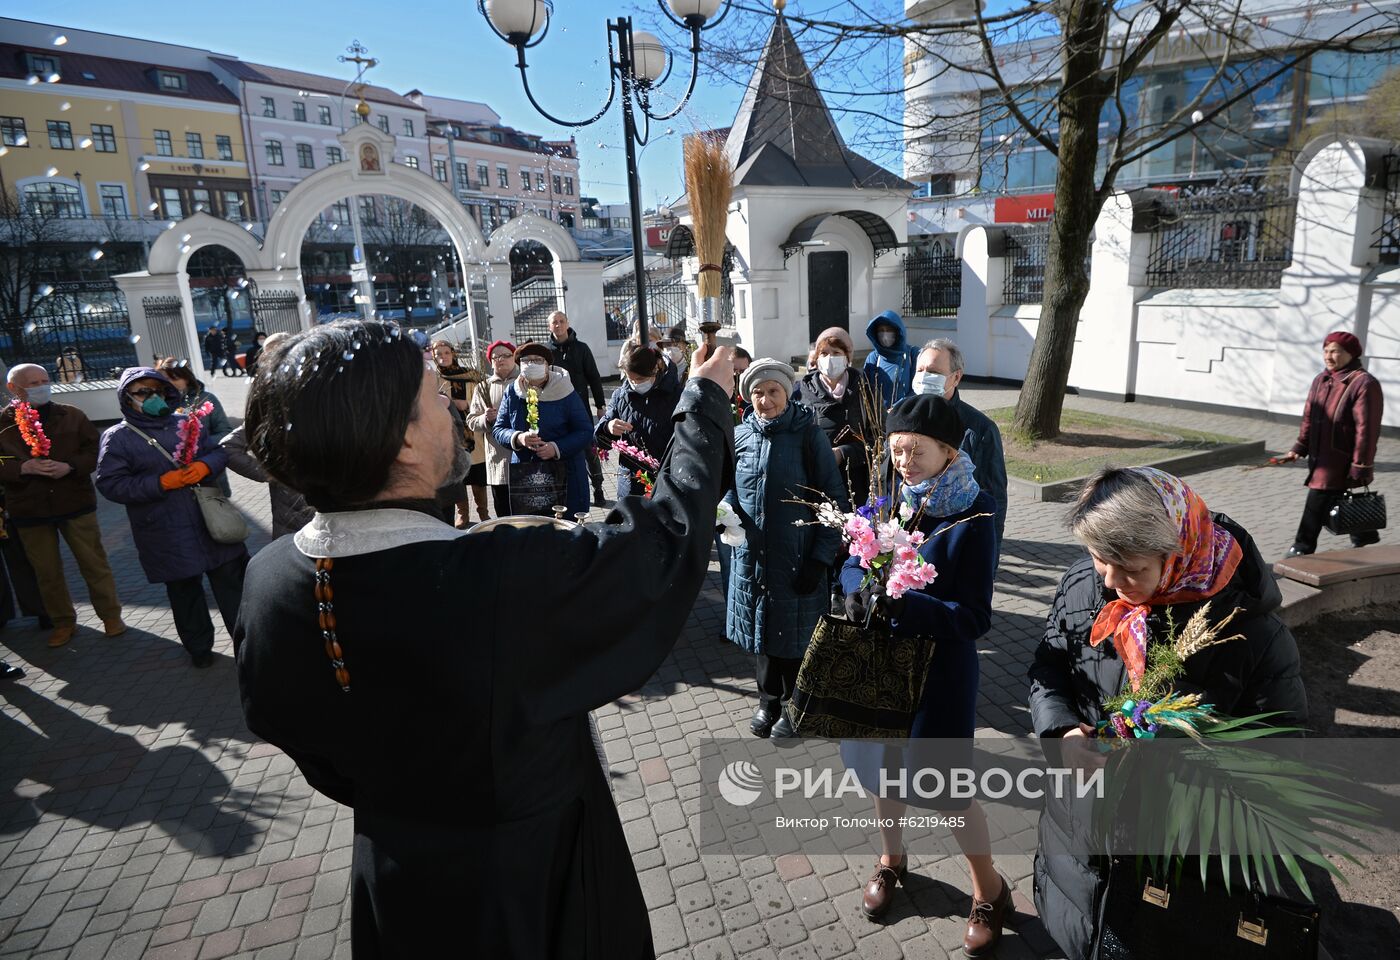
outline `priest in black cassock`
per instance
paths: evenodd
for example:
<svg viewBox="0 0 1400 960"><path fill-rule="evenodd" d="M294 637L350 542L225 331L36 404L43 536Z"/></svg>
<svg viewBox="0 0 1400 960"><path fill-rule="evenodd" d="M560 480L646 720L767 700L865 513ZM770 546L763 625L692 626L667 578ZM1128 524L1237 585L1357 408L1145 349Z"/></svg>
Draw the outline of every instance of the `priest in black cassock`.
<svg viewBox="0 0 1400 960"><path fill-rule="evenodd" d="M732 353L725 348L697 365L677 407L674 442L651 499L627 498L602 523L565 531L542 527L464 534L437 518L434 492L465 473L450 416L420 349L390 323L342 320L295 336L265 364L250 393L245 425L248 446L274 478L303 494L318 514L302 531L266 546L249 564L235 643L244 710L250 730L286 751L315 789L354 809L352 925L355 958L593 958L619 960L654 957L647 911L619 819L589 733L588 712L642 686L670 652L705 577L720 491L732 451Z"/></svg>

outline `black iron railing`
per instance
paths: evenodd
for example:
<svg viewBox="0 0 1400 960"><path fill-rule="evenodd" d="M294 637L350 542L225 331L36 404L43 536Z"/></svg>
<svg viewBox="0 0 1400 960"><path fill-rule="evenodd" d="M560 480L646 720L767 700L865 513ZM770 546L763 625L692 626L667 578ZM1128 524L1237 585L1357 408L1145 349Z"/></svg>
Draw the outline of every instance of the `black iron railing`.
<svg viewBox="0 0 1400 960"><path fill-rule="evenodd" d="M1261 187L1227 189L1158 200L1146 277L1149 286L1175 288L1278 288L1283 271L1291 264L1297 200L1285 190Z"/></svg>
<svg viewBox="0 0 1400 960"><path fill-rule="evenodd" d="M688 321L690 295L678 270L669 268L649 271L647 275L647 306L649 329L664 334L671 326ZM612 342L622 341L631 336L635 322L636 286L631 273L605 283L604 300L608 338ZM732 303L732 291L728 302Z"/></svg>
<svg viewBox="0 0 1400 960"><path fill-rule="evenodd" d="M130 321L124 298L114 283L99 283L53 284L53 289L26 318L7 318L0 325L0 353L12 367L25 361L45 366L54 382L107 379L137 362L139 349L133 342Z"/></svg>
<svg viewBox="0 0 1400 960"><path fill-rule="evenodd" d="M302 328L297 296L293 293L282 291L255 294L252 299L252 315L255 329L270 334L277 332L295 333L300 332Z"/></svg>
<svg viewBox="0 0 1400 960"><path fill-rule="evenodd" d="M1400 154L1390 154L1384 158L1385 168L1385 195L1382 219L1374 246L1378 249L1378 259L1381 264L1390 265L1400 265Z"/></svg>
<svg viewBox="0 0 1400 960"><path fill-rule="evenodd" d="M905 315L927 317L956 316L960 305L962 262L954 255L940 252L910 253L904 260L904 295L903 306Z"/></svg>
<svg viewBox="0 0 1400 960"><path fill-rule="evenodd" d="M172 356L178 358L188 358L191 354L182 317L183 306L180 298L176 296L150 296L141 298L149 340L138 353L141 357L152 358Z"/></svg>
<svg viewBox="0 0 1400 960"><path fill-rule="evenodd" d="M512 304L515 343L521 343L530 340L544 341L549 337L548 318L555 310L560 309L560 285L551 279L543 277L535 277L512 286Z"/></svg>
<svg viewBox="0 0 1400 960"><path fill-rule="evenodd" d="M1003 299L1006 304L1040 304L1043 297L1046 258L1049 242L1049 224L1028 227L1008 229L1005 245L1005 270L1003 286Z"/></svg>

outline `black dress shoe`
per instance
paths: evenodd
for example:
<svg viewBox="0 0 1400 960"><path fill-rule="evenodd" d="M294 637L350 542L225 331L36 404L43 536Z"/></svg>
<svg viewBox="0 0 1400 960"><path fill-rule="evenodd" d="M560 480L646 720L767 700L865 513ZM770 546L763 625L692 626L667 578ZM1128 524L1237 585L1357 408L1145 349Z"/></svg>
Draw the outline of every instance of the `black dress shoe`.
<svg viewBox="0 0 1400 960"><path fill-rule="evenodd" d="M17 680L22 679L25 675L24 671L20 668L4 661L0 661L0 679L7 680Z"/></svg>
<svg viewBox="0 0 1400 960"><path fill-rule="evenodd" d="M606 497L604 491L600 488L595 488L593 494L593 505L596 507L605 507L607 503Z"/></svg>
<svg viewBox="0 0 1400 960"><path fill-rule="evenodd" d="M1295 544L1291 546L1285 555L1286 560L1287 559L1310 555L1315 551L1303 548Z"/></svg>
<svg viewBox="0 0 1400 960"><path fill-rule="evenodd" d="M771 712L761 706L754 713L750 723L750 729L753 735L760 738L768 738L772 729L779 718L777 711Z"/></svg>
<svg viewBox="0 0 1400 960"><path fill-rule="evenodd" d="M193 655L192 660L193 666L197 668L206 668L211 666L214 661L214 656L212 652L204 652L204 653Z"/></svg>
<svg viewBox="0 0 1400 960"><path fill-rule="evenodd" d="M792 726L786 714L784 712L772 726L769 735L769 739L777 741L787 740L789 741L798 739L798 735Z"/></svg>

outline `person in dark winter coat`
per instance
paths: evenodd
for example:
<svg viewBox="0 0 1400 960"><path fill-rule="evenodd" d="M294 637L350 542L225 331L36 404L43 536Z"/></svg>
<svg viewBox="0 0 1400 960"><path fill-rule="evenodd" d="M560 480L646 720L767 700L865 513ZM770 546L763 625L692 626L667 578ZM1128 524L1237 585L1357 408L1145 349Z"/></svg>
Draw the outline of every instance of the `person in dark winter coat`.
<svg viewBox="0 0 1400 960"><path fill-rule="evenodd" d="M866 333L873 350L866 358L865 367L880 370L888 380L885 408L889 408L912 393L912 384L919 348L908 342L906 329L900 315L892 310L886 310L872 319L867 326Z"/></svg>
<svg viewBox="0 0 1400 960"><path fill-rule="evenodd" d="M679 399L681 386L672 367L654 347L640 348L634 340L624 345L620 363L624 384L615 390L597 424L595 436L600 449L607 449L614 441L622 440L659 460L663 459L672 437L674 408ZM617 499L639 491L633 483L634 464L617 452L619 466L617 477Z"/></svg>
<svg viewBox="0 0 1400 960"><path fill-rule="evenodd" d="M828 575L840 545L840 532L820 525L798 526L796 522L813 520L814 507L792 501L815 503L816 492L847 508L845 487L827 439L808 410L790 402L794 371L786 362L766 358L755 361L745 373L741 392L754 406L736 430L735 488L725 498L742 520L747 540L734 548L727 606L726 636L755 657L759 702L749 727L756 736L782 738L794 735L782 709L793 693L797 671L819 617L829 609Z"/></svg>
<svg viewBox="0 0 1400 960"><path fill-rule="evenodd" d="M557 460L565 464L567 474L566 506L570 517L589 511L589 480L585 452L593 440L593 429L582 399L565 371L552 368L553 352L545 343L527 343L517 349L515 357L520 374L505 393L493 430L497 443L512 450L512 463L540 460ZM538 429L530 430L528 395L532 388L538 393Z"/></svg>
<svg viewBox="0 0 1400 960"><path fill-rule="evenodd" d="M201 581L207 576L226 627L232 633L237 619L248 552L244 544L220 544L209 537L196 496L185 488L211 481L226 468L228 456L210 430L201 429L195 455L188 466L180 467L170 461L181 442L180 424L187 418L174 412L182 394L164 374L154 368L134 367L123 371L117 395L124 420L102 434L95 478L98 491L109 500L125 505L137 554L149 582L165 584L177 632L196 666L211 665L214 631Z"/></svg>
<svg viewBox="0 0 1400 960"><path fill-rule="evenodd" d="M1312 554L1329 513L1347 489L1369 485L1374 480L1374 463L1383 415L1382 385L1361 366L1362 345L1357 337L1347 332L1335 332L1324 338L1324 370L1312 382L1304 409L1297 442L1282 459L1292 462L1306 455L1309 470L1305 482L1309 489L1302 518L1288 557ZM1379 531L1351 535L1353 548L1379 543Z"/></svg>
<svg viewBox="0 0 1400 960"><path fill-rule="evenodd" d="M953 404L966 428L966 433L960 448L968 453L974 465L976 478L980 488L990 494L996 504L996 526L998 555L1003 537L1008 504L1008 484L1002 439L996 423L964 399L957 390L963 379L964 365L961 351L952 340L940 338L928 342L919 353L913 387L915 395L941 395Z"/></svg>
<svg viewBox="0 0 1400 960"><path fill-rule="evenodd" d="M892 635L930 637L936 642L906 748L876 742L842 742L842 758L872 792L879 793L883 770L909 771L939 766L920 741L973 737L980 674L976 641L990 630L995 559L994 502L978 485L969 456L958 448L966 431L955 407L942 397L920 396L903 400L890 411L887 423L890 461L895 473L895 500L908 527L925 535L918 553L941 574L930 584L896 598L861 585L868 572L850 557L842 572L847 617L865 623L872 606L882 607ZM994 868L985 813L975 801L959 812L964 824L952 831L969 864L974 900L965 933L964 952L969 957L983 957L994 951L1011 906L1011 887ZM940 807L919 797L902 798L886 795L875 800L876 815L893 825L881 830L883 854L863 893L863 911L876 920L887 912L907 869L900 820L907 804Z"/></svg>
<svg viewBox="0 0 1400 960"><path fill-rule="evenodd" d="M1071 529L1091 554L1070 567L1061 579L1031 671L1030 711L1035 734L1043 738L1093 738L1096 724L1105 719L1102 704L1135 684L1144 671L1150 645L1168 640L1168 621L1182 626L1208 601L1216 623L1238 607L1244 611L1229 624L1229 633L1242 635L1191 655L1175 688L1181 693L1199 693L1222 715L1235 717L1279 711L1269 722L1279 726L1305 725L1308 712L1295 639L1277 615L1282 593L1249 534L1226 515L1212 512L1181 480L1151 468L1105 469L1088 481L1070 515ZM1100 912L1109 880L1105 860L1049 851L1073 850L1069 804L1048 799L1039 822L1039 849L1034 866L1035 902L1047 931L1071 960L1091 957L1103 932Z"/></svg>
<svg viewBox="0 0 1400 960"><path fill-rule="evenodd" d="M295 532L308 523L314 514L314 510L307 505L301 494L267 474L255 457L248 452L245 429L241 425L221 439L220 445L228 454L227 470L252 480L268 484L271 512L271 524L270 537L274 539Z"/></svg>
<svg viewBox="0 0 1400 960"><path fill-rule="evenodd" d="M177 414L189 414L207 402L214 408L204 421L206 429L216 438L223 438L233 429L220 400L198 380L186 362L167 356L157 366L181 392L182 398L176 409ZM232 495L227 473L223 471L215 481L226 497Z"/></svg>
<svg viewBox="0 0 1400 960"><path fill-rule="evenodd" d="M587 714L641 687L670 654L704 580L730 434L728 351L699 366L679 402L671 461L650 499L628 498L604 522L566 531L544 526L463 534L433 516L434 492L460 471L447 413L417 348L386 323L351 321L319 326L292 339L287 355L313 371L302 375L270 367L252 384L246 423L252 450L273 475L303 491L319 512L309 526L264 548L248 567L245 604L235 637L243 711L250 731L287 752L314 790L354 809L350 931L356 960L439 957L649 960L655 955L647 908L612 795L590 735ZM341 676L321 643L322 617L330 613ZM362 343L354 362L334 371L353 339ZM608 616L599 616L598 597L608 597Z"/></svg>
<svg viewBox="0 0 1400 960"><path fill-rule="evenodd" d="M570 327L567 315L562 311L556 311L548 318L551 334L549 345L554 351L556 366L566 371L584 403L586 413L592 422L596 412L604 409L604 395L601 378L594 356L588 345L578 339L574 330ZM604 505L603 474L597 446L592 444L585 450L594 496L594 503L598 506Z"/></svg>
<svg viewBox="0 0 1400 960"><path fill-rule="evenodd" d="M883 424L871 422L875 416L883 422L884 400L890 389L888 378L876 367L853 368L854 343L848 332L839 326L821 331L814 345L809 370L795 385L793 400L810 410L830 442L847 487L848 497L854 505L863 505L870 499L867 442Z"/></svg>

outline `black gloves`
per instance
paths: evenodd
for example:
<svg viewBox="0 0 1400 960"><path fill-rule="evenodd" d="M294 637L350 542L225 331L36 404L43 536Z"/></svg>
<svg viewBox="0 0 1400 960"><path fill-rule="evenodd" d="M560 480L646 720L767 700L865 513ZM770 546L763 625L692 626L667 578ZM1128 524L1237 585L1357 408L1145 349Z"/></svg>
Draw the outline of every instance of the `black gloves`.
<svg viewBox="0 0 1400 960"><path fill-rule="evenodd" d="M816 591L822 582L823 576L827 569L827 565L815 560L808 559L804 562L793 583L793 590L800 595L807 595Z"/></svg>
<svg viewBox="0 0 1400 960"><path fill-rule="evenodd" d="M872 584L852 594L848 594L845 599L844 610L847 619L854 623L865 625L875 618L898 619L904 609L905 601L902 597L898 599L891 599L875 585Z"/></svg>

